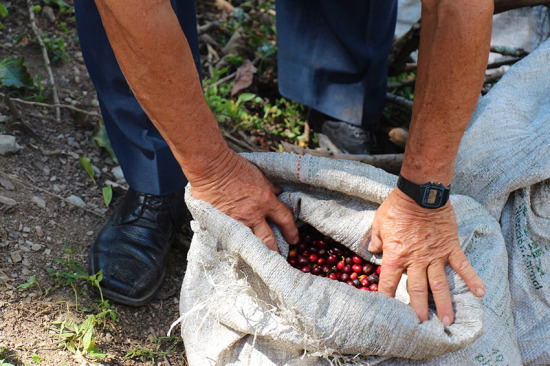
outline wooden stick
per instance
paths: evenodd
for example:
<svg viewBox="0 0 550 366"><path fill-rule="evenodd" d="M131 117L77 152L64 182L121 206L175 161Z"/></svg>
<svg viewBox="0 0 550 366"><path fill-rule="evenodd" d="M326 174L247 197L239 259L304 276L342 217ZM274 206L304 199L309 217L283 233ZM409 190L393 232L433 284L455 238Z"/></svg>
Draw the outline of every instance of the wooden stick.
<svg viewBox="0 0 550 366"><path fill-rule="evenodd" d="M71 105L63 104L50 104L38 102L27 101L17 98L12 98L3 93L0 92L0 97L9 98L10 101L22 104L31 105L49 108L62 108L71 110L83 114L101 118L101 114L95 112L91 112L75 107Z"/></svg>
<svg viewBox="0 0 550 366"><path fill-rule="evenodd" d="M53 97L55 106L60 104L57 88L53 74L50 64L50 60L47 51L47 49L43 41L41 33L36 23L35 19L35 15L32 4L31 0L27 0L27 2L31 24L32 29L42 50L42 54L49 77L49 81L51 85L52 89ZM59 124L61 121L61 116L59 107L55 107L56 113L56 120Z"/></svg>
<svg viewBox="0 0 550 366"><path fill-rule="evenodd" d="M521 57L527 56L530 53L522 49L506 46L491 46L490 51L494 53L498 53L504 56Z"/></svg>
<svg viewBox="0 0 550 366"><path fill-rule="evenodd" d="M390 93L386 93L386 100L406 109L411 110L412 110L413 106L413 101L411 101L403 97L398 96Z"/></svg>
<svg viewBox="0 0 550 366"><path fill-rule="evenodd" d="M357 161L371 165L382 169L388 172L396 174L400 171L403 160L403 154L366 155L358 155L339 153L333 153L328 151L307 149L282 141L282 145L285 151L300 154L308 154L314 156L338 159Z"/></svg>
<svg viewBox="0 0 550 366"><path fill-rule="evenodd" d="M514 57L516 58L512 58L494 62L488 65L487 68L488 69L495 69L505 65L511 65L522 59L522 57Z"/></svg>
<svg viewBox="0 0 550 366"><path fill-rule="evenodd" d="M406 65L411 53L418 49L420 38L421 20L419 19L404 35L394 42L388 59L389 75L396 75L402 73Z"/></svg>
<svg viewBox="0 0 550 366"><path fill-rule="evenodd" d="M410 30L397 40L394 43L390 52L389 61L389 71L390 75L396 75L402 73L404 70L406 62L412 52L418 49L420 37L421 20L418 20L410 29ZM494 0L494 14L501 13L510 10L530 6L543 5L550 6L550 0Z"/></svg>

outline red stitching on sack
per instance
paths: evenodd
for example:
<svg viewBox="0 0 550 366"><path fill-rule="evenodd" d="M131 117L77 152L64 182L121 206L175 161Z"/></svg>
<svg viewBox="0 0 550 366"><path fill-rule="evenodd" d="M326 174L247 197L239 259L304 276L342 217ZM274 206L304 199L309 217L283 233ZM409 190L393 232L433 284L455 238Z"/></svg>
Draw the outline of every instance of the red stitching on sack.
<svg viewBox="0 0 550 366"><path fill-rule="evenodd" d="M303 156L304 155L300 155L298 156L297 169L297 179L299 183L302 183L300 177L301 164L301 160Z"/></svg>

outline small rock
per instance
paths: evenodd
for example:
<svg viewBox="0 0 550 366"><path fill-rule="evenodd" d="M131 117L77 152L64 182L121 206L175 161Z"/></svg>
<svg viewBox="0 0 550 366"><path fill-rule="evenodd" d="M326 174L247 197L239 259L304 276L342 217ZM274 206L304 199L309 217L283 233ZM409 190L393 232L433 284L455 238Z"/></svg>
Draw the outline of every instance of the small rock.
<svg viewBox="0 0 550 366"><path fill-rule="evenodd" d="M15 188L15 187L11 181L7 179L0 177L0 185L6 189L7 190L14 190Z"/></svg>
<svg viewBox="0 0 550 366"><path fill-rule="evenodd" d="M36 196L33 196L31 199L31 201L37 205L39 207L44 209L46 208L46 204L45 200L40 197Z"/></svg>
<svg viewBox="0 0 550 366"><path fill-rule="evenodd" d="M22 261L21 252L19 251L15 251L10 253L10 256L14 263L18 263Z"/></svg>
<svg viewBox="0 0 550 366"><path fill-rule="evenodd" d="M120 166L117 166L113 168L112 167L111 171L113 175L114 175L117 180L117 181L124 180L124 175Z"/></svg>
<svg viewBox="0 0 550 366"><path fill-rule="evenodd" d="M94 233L94 231L89 231L85 234L88 236L92 236Z"/></svg>
<svg viewBox="0 0 550 366"><path fill-rule="evenodd" d="M14 200L10 198L3 196L0 195L0 204L2 204L8 206L13 206L17 205L17 202Z"/></svg>
<svg viewBox="0 0 550 366"><path fill-rule="evenodd" d="M22 274L26 276L30 275L31 273L31 271L29 269L25 268L22 269Z"/></svg>
<svg viewBox="0 0 550 366"><path fill-rule="evenodd" d="M86 205L84 201L79 197L75 195L70 195L72 196L67 197L67 200L74 204L80 207L85 207Z"/></svg>
<svg viewBox="0 0 550 366"><path fill-rule="evenodd" d="M41 250L44 247L40 244L34 244L31 246L31 250L36 252Z"/></svg>
<svg viewBox="0 0 550 366"><path fill-rule="evenodd" d="M31 265L31 264L28 258L24 258L26 259L23 259L22 264L23 265L26 267L30 267Z"/></svg>
<svg viewBox="0 0 550 366"><path fill-rule="evenodd" d="M48 248L44 250L44 254L48 256L49 255L51 254L51 250Z"/></svg>
<svg viewBox="0 0 550 366"><path fill-rule="evenodd" d="M15 138L14 136L6 135L0 135L0 155L6 155L13 154L19 151L21 148L17 143Z"/></svg>
<svg viewBox="0 0 550 366"><path fill-rule="evenodd" d="M61 192L61 188L59 184L54 184L53 186L53 190L56 192ZM52 177L53 178L56 176Z"/></svg>
<svg viewBox="0 0 550 366"><path fill-rule="evenodd" d="M50 168L46 167L43 168L43 173L45 176L49 176L51 173L51 172Z"/></svg>
<svg viewBox="0 0 550 366"><path fill-rule="evenodd" d="M31 251L32 250L28 247L23 245L20 247L22 252L26 252L27 253Z"/></svg>
<svg viewBox="0 0 550 366"><path fill-rule="evenodd" d="M30 233L31 232L31 228L29 227L25 227L27 226L23 227L22 231L26 233Z"/></svg>
<svg viewBox="0 0 550 366"><path fill-rule="evenodd" d="M56 17L53 8L49 6L44 6L42 9L42 15L51 23L55 23L56 21Z"/></svg>
<svg viewBox="0 0 550 366"><path fill-rule="evenodd" d="M55 176L50 177L50 181L53 182L57 180L57 176L53 175ZM59 186L59 185L55 184L54 187L54 191L57 185L58 188Z"/></svg>
<svg viewBox="0 0 550 366"><path fill-rule="evenodd" d="M41 226L36 226L35 229L36 233L38 237L42 237L44 234L42 229Z"/></svg>

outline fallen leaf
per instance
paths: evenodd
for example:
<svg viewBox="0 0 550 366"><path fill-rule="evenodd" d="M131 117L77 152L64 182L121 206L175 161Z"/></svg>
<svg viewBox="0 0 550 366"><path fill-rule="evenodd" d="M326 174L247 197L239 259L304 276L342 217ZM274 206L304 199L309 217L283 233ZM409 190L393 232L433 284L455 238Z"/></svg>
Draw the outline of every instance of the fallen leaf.
<svg viewBox="0 0 550 366"><path fill-rule="evenodd" d="M234 7L228 1L224 0L216 0L215 3L216 7L217 7L222 10L224 10L228 13L230 13L233 11Z"/></svg>
<svg viewBox="0 0 550 366"><path fill-rule="evenodd" d="M250 60L245 60L241 66L237 69L236 73L235 80L231 94L231 98L237 94L241 91L251 86L253 81L254 74L258 71Z"/></svg>

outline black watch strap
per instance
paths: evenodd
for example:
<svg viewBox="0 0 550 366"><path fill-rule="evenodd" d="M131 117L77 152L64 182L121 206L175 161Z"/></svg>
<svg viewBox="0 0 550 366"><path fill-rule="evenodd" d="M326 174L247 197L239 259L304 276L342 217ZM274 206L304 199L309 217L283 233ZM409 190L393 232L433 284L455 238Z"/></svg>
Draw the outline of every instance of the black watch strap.
<svg viewBox="0 0 550 366"><path fill-rule="evenodd" d="M448 202L450 191L450 186L447 187L440 183L431 182L424 184L417 184L410 181L400 175L397 183L397 187L424 208L435 209L443 206Z"/></svg>

